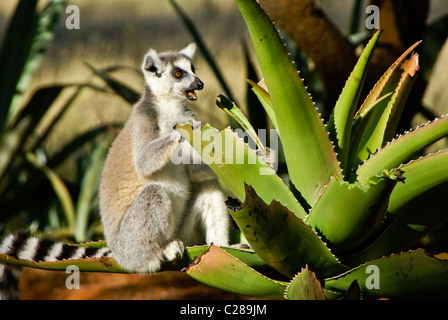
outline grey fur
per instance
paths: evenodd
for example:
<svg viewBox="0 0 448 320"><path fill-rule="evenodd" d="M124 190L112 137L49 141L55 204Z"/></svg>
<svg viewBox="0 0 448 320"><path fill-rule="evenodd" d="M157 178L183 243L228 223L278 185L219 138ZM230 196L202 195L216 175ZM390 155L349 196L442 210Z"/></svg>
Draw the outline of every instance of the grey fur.
<svg viewBox="0 0 448 320"><path fill-rule="evenodd" d="M221 245L228 245L229 218L223 195L215 176L206 164L175 164L170 161L170 156L175 152L192 148L173 127L178 123L190 122L194 126L198 126L198 122L190 111L186 109L184 102L185 98L196 99L196 95L188 91L203 89L203 83L193 72L191 62L195 48L192 44L179 52L169 52L158 54L153 50L149 50L142 63L142 68L145 78L144 92L142 98L132 109L129 119L111 147L104 166L100 187L100 209L105 237L114 257L120 265L130 271L139 272L157 272L164 260L173 260L182 256L184 246L203 243ZM178 70L182 72L181 78L173 76Z"/></svg>

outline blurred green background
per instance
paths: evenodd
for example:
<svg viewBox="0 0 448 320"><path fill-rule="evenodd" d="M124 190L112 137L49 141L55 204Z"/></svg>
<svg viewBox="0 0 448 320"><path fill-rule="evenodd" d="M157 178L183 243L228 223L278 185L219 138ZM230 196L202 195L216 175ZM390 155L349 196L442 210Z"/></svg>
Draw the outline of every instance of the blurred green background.
<svg viewBox="0 0 448 320"><path fill-rule="evenodd" d="M24 227L58 237L84 241L102 237L98 211L97 184L107 147L128 115L132 104L128 89L138 94L143 86L139 69L142 58L150 47L160 51L181 49L194 40L195 33L189 30L171 2L167 0L73 0L67 2L80 8L80 30L67 30L65 21L69 14L65 13L66 3L56 1L55 25L44 31L41 41L50 45L36 51L35 56L43 55L33 63L24 68L17 67L23 74L30 70L28 82L11 103L0 105L12 117L3 119L0 143L0 234ZM216 97L225 91L219 79L218 70L234 99L254 122L259 121L250 115L255 107L245 79L259 80L258 67L250 64L254 59L244 22L232 0L179 0L176 2L194 26L205 47L197 55L196 72L205 84L205 89L199 93L197 102L188 104L201 120L221 129L230 124L227 115L215 105ZM401 46L396 53L392 44L410 45L409 41L425 40L417 50L421 55L421 83L416 85L415 107L410 108L408 121L414 126L448 111L446 66L448 62L447 46L442 48L448 34L448 2L442 0L420 1L427 5L427 12L418 12L419 7L408 4L401 20L395 16L390 19L396 26L384 26L385 45L378 50L386 50L395 60L401 53ZM26 42L30 34L36 35L35 30L28 30L32 20L18 21L14 26L15 37L8 38L16 9L19 17L25 17L24 12L34 11L37 17L45 17L50 0L0 0L0 42L3 54L0 63L1 91L7 91L7 83L17 90L7 71L19 64L23 52L30 52L30 48L20 48L20 41ZM310 46L298 42L290 30L300 25L300 19L294 20L273 12L273 19L282 30L287 47L324 117L334 102L334 96L343 87L335 80L333 89L321 70L330 68L323 67ZM364 27L366 1L314 0L311 16L319 12L328 18L330 26L340 33L341 40L348 41L354 57L369 36ZM387 6L390 1L371 1L381 7L381 18L395 14ZM302 36L318 42L322 35L308 26L309 33ZM377 79L386 69L378 63L372 69L372 79ZM323 44L314 51L324 53L328 48ZM414 23L412 14L418 15L423 24ZM351 61L339 52L333 56ZM216 64L217 69L212 69L209 55ZM377 61L383 61L387 66L392 63L380 57ZM326 57L329 66L338 64ZM397 30L398 37L394 39L393 27ZM348 75L338 72L345 80ZM304 5L313 1L303 0ZM272 5L273 1L261 1Z"/></svg>

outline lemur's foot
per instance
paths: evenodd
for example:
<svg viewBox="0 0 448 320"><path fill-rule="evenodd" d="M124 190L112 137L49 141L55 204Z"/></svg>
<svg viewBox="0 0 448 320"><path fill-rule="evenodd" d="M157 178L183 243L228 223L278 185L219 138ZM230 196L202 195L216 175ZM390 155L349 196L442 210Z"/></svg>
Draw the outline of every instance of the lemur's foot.
<svg viewBox="0 0 448 320"><path fill-rule="evenodd" d="M173 240L164 248L163 253L163 254L167 261L174 261L182 258L185 248L183 242L179 240Z"/></svg>
<svg viewBox="0 0 448 320"><path fill-rule="evenodd" d="M159 257L154 257L147 262L144 266L135 270L136 272L143 273L152 273L159 272L161 269L164 261L175 261L182 258L184 250L184 245L182 241L175 240L170 242L169 242L167 246L163 249L162 254L163 255L162 259Z"/></svg>

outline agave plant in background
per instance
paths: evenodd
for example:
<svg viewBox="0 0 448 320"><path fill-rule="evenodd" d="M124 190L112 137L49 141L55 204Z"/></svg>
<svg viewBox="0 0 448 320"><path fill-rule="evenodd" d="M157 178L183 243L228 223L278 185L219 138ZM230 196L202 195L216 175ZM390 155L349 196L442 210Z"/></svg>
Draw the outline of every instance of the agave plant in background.
<svg viewBox="0 0 448 320"><path fill-rule="evenodd" d="M52 40L57 23L67 4L67 0L48 0L40 11L39 1L22 0L17 2L16 9L6 32L0 53L1 68L0 77L0 206L2 210L0 218L0 230L4 232L11 228L21 228L29 223L31 232L38 228L52 231L54 236L73 237L78 241L84 241L96 232L94 224L88 225L91 213L95 210L96 188L98 179L110 140L99 141L87 157L78 156L79 181L70 186L56 173L56 169L61 163L74 154L84 145L118 125L112 124L95 127L65 143L60 150L48 155L45 149L47 139L52 130L83 90L87 88L103 92L108 92L102 88L92 84L90 78L82 83L57 84L41 86L33 91L29 90L31 80ZM102 78L112 88L131 104L138 99L137 95L124 86L113 81L107 72L112 70L93 70L94 74ZM63 215L59 217L57 207Z"/></svg>
<svg viewBox="0 0 448 320"><path fill-rule="evenodd" d="M406 99L419 70L417 54L413 52L418 43L409 48L385 73L358 108L369 59L381 32L375 33L365 48L344 87L327 124L322 121L307 90L293 65L273 24L255 0L235 0L248 26L264 81L250 83L279 135L287 166L288 176L286 184L262 157L229 128L220 131L206 124L194 131L189 124L177 126L181 133L208 162L226 188L231 191L238 201L228 201L228 208L241 233L241 238L250 244L251 249L224 248L212 245L187 248L183 259L175 264L164 264L163 270L182 270L190 276L205 284L242 295L265 298L310 299L444 297L448 287L448 262L444 253L430 253L416 246L424 236L448 219L446 211L438 209L437 204L443 203L448 179L448 150L420 157L420 152L430 144L448 135L448 117L442 117L396 137L397 122L404 109ZM53 262L31 262L0 255L0 261L46 269L64 270L67 265L77 264L82 271L126 272L111 258ZM266 149L261 139L233 102L221 95L217 104L240 124L255 141L260 152ZM103 241L87 246L105 246ZM238 155L247 161L237 161Z"/></svg>

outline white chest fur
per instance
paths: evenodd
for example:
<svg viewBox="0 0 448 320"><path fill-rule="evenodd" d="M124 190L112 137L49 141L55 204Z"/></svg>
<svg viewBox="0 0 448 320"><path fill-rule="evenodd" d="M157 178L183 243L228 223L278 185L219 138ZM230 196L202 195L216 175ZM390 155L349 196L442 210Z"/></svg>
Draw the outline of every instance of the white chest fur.
<svg viewBox="0 0 448 320"><path fill-rule="evenodd" d="M194 119L194 115L189 111L185 107L182 101L174 100L169 100L159 99L157 106L157 110L159 122L158 123L161 137L168 135L174 131L174 126L177 124L181 124Z"/></svg>

